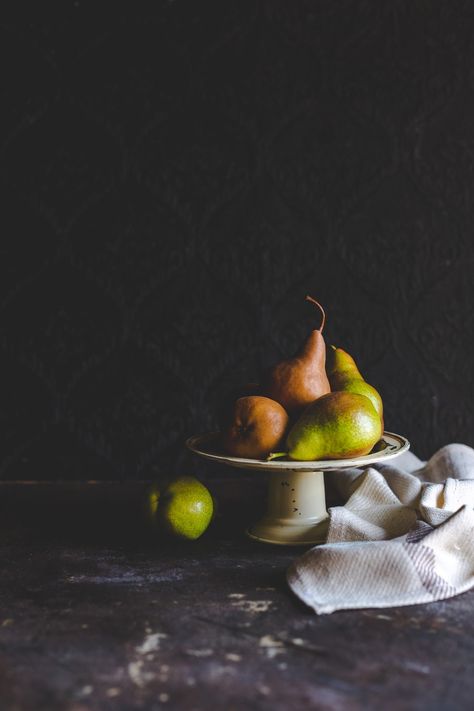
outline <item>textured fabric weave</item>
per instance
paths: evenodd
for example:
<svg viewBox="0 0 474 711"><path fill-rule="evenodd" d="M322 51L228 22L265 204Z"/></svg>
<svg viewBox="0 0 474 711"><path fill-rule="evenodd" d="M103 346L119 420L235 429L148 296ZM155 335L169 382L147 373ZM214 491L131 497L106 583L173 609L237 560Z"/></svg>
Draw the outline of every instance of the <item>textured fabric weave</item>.
<svg viewBox="0 0 474 711"><path fill-rule="evenodd" d="M425 465L411 453L403 455L391 464L374 468L342 470L331 474L341 495L347 499L346 505L329 509L329 522L326 543L310 550L294 561L287 573L289 585L298 597L320 614L342 609L379 608L430 602L451 597L466 591L474 586L474 450L462 444L453 444L440 449Z"/></svg>

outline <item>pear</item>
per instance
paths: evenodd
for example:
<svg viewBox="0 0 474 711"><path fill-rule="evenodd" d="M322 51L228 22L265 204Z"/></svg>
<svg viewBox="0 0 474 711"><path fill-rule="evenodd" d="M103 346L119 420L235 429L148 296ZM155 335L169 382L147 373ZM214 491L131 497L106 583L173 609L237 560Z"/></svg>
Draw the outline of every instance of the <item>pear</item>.
<svg viewBox="0 0 474 711"><path fill-rule="evenodd" d="M325 342L322 334L325 323L325 312L321 305L310 296L306 296L306 300L316 305L322 313L322 320L320 328L313 330L301 348L293 358L278 363L265 374L262 385L263 394L280 403L290 415L298 414L309 404L330 391L330 386L325 369L326 351Z"/></svg>
<svg viewBox="0 0 474 711"><path fill-rule="evenodd" d="M176 537L181 539L194 540L200 537L208 527L212 519L214 510L214 500L208 489L198 480L192 476L181 476L171 481L164 489L159 499L155 513L158 527Z"/></svg>
<svg viewBox="0 0 474 711"><path fill-rule="evenodd" d="M234 404L232 416L222 434L223 445L226 452L232 456L244 458L263 459L276 447L281 446L288 428L288 415L282 406L277 402L266 397L258 396L240 397Z"/></svg>
<svg viewBox="0 0 474 711"><path fill-rule="evenodd" d="M289 432L286 443L288 448L287 454L292 460L309 461L327 459L345 459L364 455L370 452L382 436L382 427L380 418L371 401L363 395L356 393L342 391L326 394L308 406ZM276 457L280 455L270 455L269 459Z"/></svg>
<svg viewBox="0 0 474 711"><path fill-rule="evenodd" d="M331 346L332 352L329 359L328 375L332 391L342 391L362 394L369 398L380 417L383 424L383 405L381 396L375 388L364 380L354 360L347 352L342 349Z"/></svg>

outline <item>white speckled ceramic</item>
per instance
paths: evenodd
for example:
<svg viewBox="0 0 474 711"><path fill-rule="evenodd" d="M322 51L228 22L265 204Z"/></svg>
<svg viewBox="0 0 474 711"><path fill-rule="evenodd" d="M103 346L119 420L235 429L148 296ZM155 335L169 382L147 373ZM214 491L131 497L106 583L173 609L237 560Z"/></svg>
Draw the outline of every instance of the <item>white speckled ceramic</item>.
<svg viewBox="0 0 474 711"><path fill-rule="evenodd" d="M383 438L384 446L381 450L361 457L339 460L324 460L308 462L284 460L269 461L232 457L219 453L216 447L218 433L213 432L188 438L186 445L190 450L202 457L234 467L261 471L269 474L267 509L263 517L249 528L248 535L257 540L270 543L288 545L312 545L323 542L327 523L327 515L324 484L324 471L360 467L383 462L398 456L409 449L410 444L403 436L384 431Z"/></svg>

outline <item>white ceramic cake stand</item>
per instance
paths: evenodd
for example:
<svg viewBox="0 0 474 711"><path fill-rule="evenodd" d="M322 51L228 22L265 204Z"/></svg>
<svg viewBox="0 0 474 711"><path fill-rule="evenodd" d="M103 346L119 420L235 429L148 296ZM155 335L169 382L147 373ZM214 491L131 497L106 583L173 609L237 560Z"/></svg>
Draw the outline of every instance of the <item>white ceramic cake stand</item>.
<svg viewBox="0 0 474 711"><path fill-rule="evenodd" d="M268 495L266 512L260 520L250 526L247 533L250 537L262 542L285 545L313 545L324 541L327 525L327 515L324 481L324 472L357 467L369 466L376 463L384 463L408 450L410 445L404 437L388 432L383 433L383 446L379 451L352 459L309 461L276 460L270 461L233 457L220 454L217 448L218 434L214 432L192 437L187 440L186 446L196 454L207 459L234 467L264 472L268 473Z"/></svg>

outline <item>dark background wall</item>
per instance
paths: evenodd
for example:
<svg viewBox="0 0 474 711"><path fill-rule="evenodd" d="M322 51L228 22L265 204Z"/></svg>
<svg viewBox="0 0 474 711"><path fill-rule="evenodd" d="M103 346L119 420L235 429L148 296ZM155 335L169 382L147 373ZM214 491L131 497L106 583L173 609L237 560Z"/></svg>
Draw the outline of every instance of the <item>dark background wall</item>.
<svg viewBox="0 0 474 711"><path fill-rule="evenodd" d="M0 20L1 89L0 132L0 358L1 478L141 478L190 466L181 444L186 436L213 426L216 403L231 383L256 379L262 366L294 351L317 317L303 297L309 291L327 306L327 339L349 350L385 399L387 427L408 436L422 457L451 440L474 444L474 247L474 5L468 2L352 0L247 2L243 0L135 3L124 5L62 1L26 11L22 3L2 4Z"/></svg>

